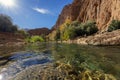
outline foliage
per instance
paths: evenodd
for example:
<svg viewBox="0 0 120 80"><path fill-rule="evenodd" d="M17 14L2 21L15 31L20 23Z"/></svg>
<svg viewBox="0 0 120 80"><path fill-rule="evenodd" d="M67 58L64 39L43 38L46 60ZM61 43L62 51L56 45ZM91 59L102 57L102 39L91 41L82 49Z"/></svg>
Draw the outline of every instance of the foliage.
<svg viewBox="0 0 120 80"><path fill-rule="evenodd" d="M38 42L43 42L45 40L40 36L34 36L27 38L26 41L31 43Z"/></svg>
<svg viewBox="0 0 120 80"><path fill-rule="evenodd" d="M59 27L60 29L60 31L62 31L68 26L71 24L71 20L70 19L66 19L64 23Z"/></svg>
<svg viewBox="0 0 120 80"><path fill-rule="evenodd" d="M13 25L11 18L9 16L1 14L0 17L0 31L3 32L13 32L13 33L17 31L17 26L15 25Z"/></svg>
<svg viewBox="0 0 120 80"><path fill-rule="evenodd" d="M71 22L68 18L65 22L66 23L64 23L56 30L52 31L51 35L50 33L49 36L50 40L66 40L73 39L79 36L90 35L91 35L97 32L98 30L97 25L96 27L96 22L92 21L89 21L85 23L80 23L79 21L75 21Z"/></svg>
<svg viewBox="0 0 120 80"><path fill-rule="evenodd" d="M47 36L48 40L53 40L51 41L57 40L55 41L60 40L64 37L62 36L64 33L66 28L70 25L71 21L70 19L66 19L64 24L61 25L58 29L53 31Z"/></svg>
<svg viewBox="0 0 120 80"><path fill-rule="evenodd" d="M84 34L89 35L96 33L98 30L97 25L96 27L96 22L91 21L87 21L89 22L84 23L82 27L81 28L84 33Z"/></svg>
<svg viewBox="0 0 120 80"><path fill-rule="evenodd" d="M56 34L54 38L55 38L56 42L58 40L60 40L60 30L58 30L60 29L56 30Z"/></svg>
<svg viewBox="0 0 120 80"><path fill-rule="evenodd" d="M60 39L63 40L67 40L71 38L72 36L69 35L73 32L69 32L73 30L70 28L71 22L72 24L71 20L67 19L65 20L65 24L64 22L59 28L60 28Z"/></svg>
<svg viewBox="0 0 120 80"><path fill-rule="evenodd" d="M55 30L51 32L48 36L49 40L54 41L56 36L56 31Z"/></svg>
<svg viewBox="0 0 120 80"><path fill-rule="evenodd" d="M112 20L112 21L108 28L108 32L114 31L115 30L120 29L120 21L118 20Z"/></svg>
<svg viewBox="0 0 120 80"><path fill-rule="evenodd" d="M65 24L64 22L64 26L62 24L62 27L65 27L63 28L65 29L62 28L61 33L61 39L63 40L74 39L74 38L79 36L90 35L95 33L99 30L98 29L95 22L89 21L85 23L81 23L77 21L75 21L69 24Z"/></svg>
<svg viewBox="0 0 120 80"><path fill-rule="evenodd" d="M62 36L62 40L66 40L75 38L76 37L76 33L75 28L71 27L70 26L67 30L66 28Z"/></svg>
<svg viewBox="0 0 120 80"><path fill-rule="evenodd" d="M28 37L29 34L24 30L21 29L17 31L16 34L23 35L21 36Z"/></svg>
<svg viewBox="0 0 120 80"><path fill-rule="evenodd" d="M46 35L44 34L39 35L42 37L45 42L46 40Z"/></svg>

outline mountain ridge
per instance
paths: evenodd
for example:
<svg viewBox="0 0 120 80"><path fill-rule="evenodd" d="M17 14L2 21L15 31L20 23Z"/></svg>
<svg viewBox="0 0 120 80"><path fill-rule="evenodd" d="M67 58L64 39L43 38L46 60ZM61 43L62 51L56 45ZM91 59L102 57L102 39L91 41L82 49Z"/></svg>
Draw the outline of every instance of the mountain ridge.
<svg viewBox="0 0 120 80"><path fill-rule="evenodd" d="M32 29L28 30L28 33L31 35L44 35L42 34L47 35L49 34L51 30L45 27L41 28Z"/></svg>

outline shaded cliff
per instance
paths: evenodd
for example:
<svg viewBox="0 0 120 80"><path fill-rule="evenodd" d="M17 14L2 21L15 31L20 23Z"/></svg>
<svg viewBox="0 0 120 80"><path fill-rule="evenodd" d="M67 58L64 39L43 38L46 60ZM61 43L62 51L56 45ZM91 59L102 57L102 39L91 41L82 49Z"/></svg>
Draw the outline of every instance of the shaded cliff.
<svg viewBox="0 0 120 80"><path fill-rule="evenodd" d="M29 31L27 32L31 35L43 35L41 34L48 35L50 32L51 31L47 28L38 28L36 29L27 30Z"/></svg>
<svg viewBox="0 0 120 80"><path fill-rule="evenodd" d="M72 4L66 5L63 9L60 15L59 16L57 21L53 28L55 29L59 27L60 25L64 23L66 19L70 19L72 21L77 20L83 22L85 22L89 20L93 20L96 21L97 25L100 30L106 30L107 28L107 27L111 21L111 20L116 19L116 20L120 20L120 0L74 0Z"/></svg>

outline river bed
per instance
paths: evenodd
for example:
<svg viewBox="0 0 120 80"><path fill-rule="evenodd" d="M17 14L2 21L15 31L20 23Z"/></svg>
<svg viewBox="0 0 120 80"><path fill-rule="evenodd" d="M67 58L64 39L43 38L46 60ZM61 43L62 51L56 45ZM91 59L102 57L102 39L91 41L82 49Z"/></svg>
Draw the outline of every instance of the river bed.
<svg viewBox="0 0 120 80"><path fill-rule="evenodd" d="M31 77L35 77L36 78L34 80L45 80L42 78L46 76L42 76L42 77L40 75L43 70L47 70L47 73L45 74L49 74L49 69L54 70L54 73L64 77L64 75L60 75L52 66L55 62L58 62L73 65L76 67L77 66L82 66L86 69L88 69L94 71L99 71L104 72L104 73L113 75L116 79L117 80L119 80L120 78L120 56L120 46L91 46L72 44L67 44L49 43L37 43L33 44L30 44L22 46L17 47L17 46L10 47L2 46L0 48L0 80L11 80L9 79L16 80L33 80ZM36 77L35 76L39 75L39 77ZM65 80L61 78L60 80ZM31 74L32 73L33 73L35 74ZM31 76L30 78L30 74ZM50 80L49 78L48 80ZM19 76L19 79L18 78Z"/></svg>

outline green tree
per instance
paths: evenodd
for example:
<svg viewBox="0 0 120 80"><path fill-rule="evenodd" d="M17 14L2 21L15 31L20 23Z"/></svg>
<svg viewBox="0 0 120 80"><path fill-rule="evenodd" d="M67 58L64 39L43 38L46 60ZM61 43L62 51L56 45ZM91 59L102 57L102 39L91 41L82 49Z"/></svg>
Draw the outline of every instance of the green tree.
<svg viewBox="0 0 120 80"><path fill-rule="evenodd" d="M97 25L96 27L96 22L90 21L85 22L87 23L82 23L76 28L76 32L78 36L91 35L97 32L98 30Z"/></svg>
<svg viewBox="0 0 120 80"><path fill-rule="evenodd" d="M19 30L18 29L17 25L13 25L11 28L11 32L15 32L14 33Z"/></svg>
<svg viewBox="0 0 120 80"><path fill-rule="evenodd" d="M62 36L62 40L75 39L73 38L77 37L76 30L76 28L72 26L68 25L70 26L67 26L62 35L60 36Z"/></svg>
<svg viewBox="0 0 120 80"><path fill-rule="evenodd" d="M96 27L96 22L92 21L89 21L84 24L85 29L85 33L86 35L90 35L96 33L98 30L97 25Z"/></svg>
<svg viewBox="0 0 120 80"><path fill-rule="evenodd" d="M73 27L78 27L81 23L78 21L73 21L70 25Z"/></svg>
<svg viewBox="0 0 120 80"><path fill-rule="evenodd" d="M1 14L0 15L0 31L3 32L13 32L13 33L17 31L17 26L15 25L13 25L12 20L9 16Z"/></svg>
<svg viewBox="0 0 120 80"><path fill-rule="evenodd" d="M60 40L60 30L58 29L57 28L56 33L55 37L54 37L56 41L59 40Z"/></svg>
<svg viewBox="0 0 120 80"><path fill-rule="evenodd" d="M54 37L54 40L66 40L73 39L79 36L90 35L95 33L99 30L98 29L96 25L96 22L90 21L89 21L85 23L81 23L78 21L74 21L72 22L68 21L66 22L59 27L60 28L54 31L50 34L49 33L49 37L53 40Z"/></svg>
<svg viewBox="0 0 120 80"><path fill-rule="evenodd" d="M120 29L120 21L118 20L112 20L111 24L109 26L107 31L110 32L115 30Z"/></svg>

